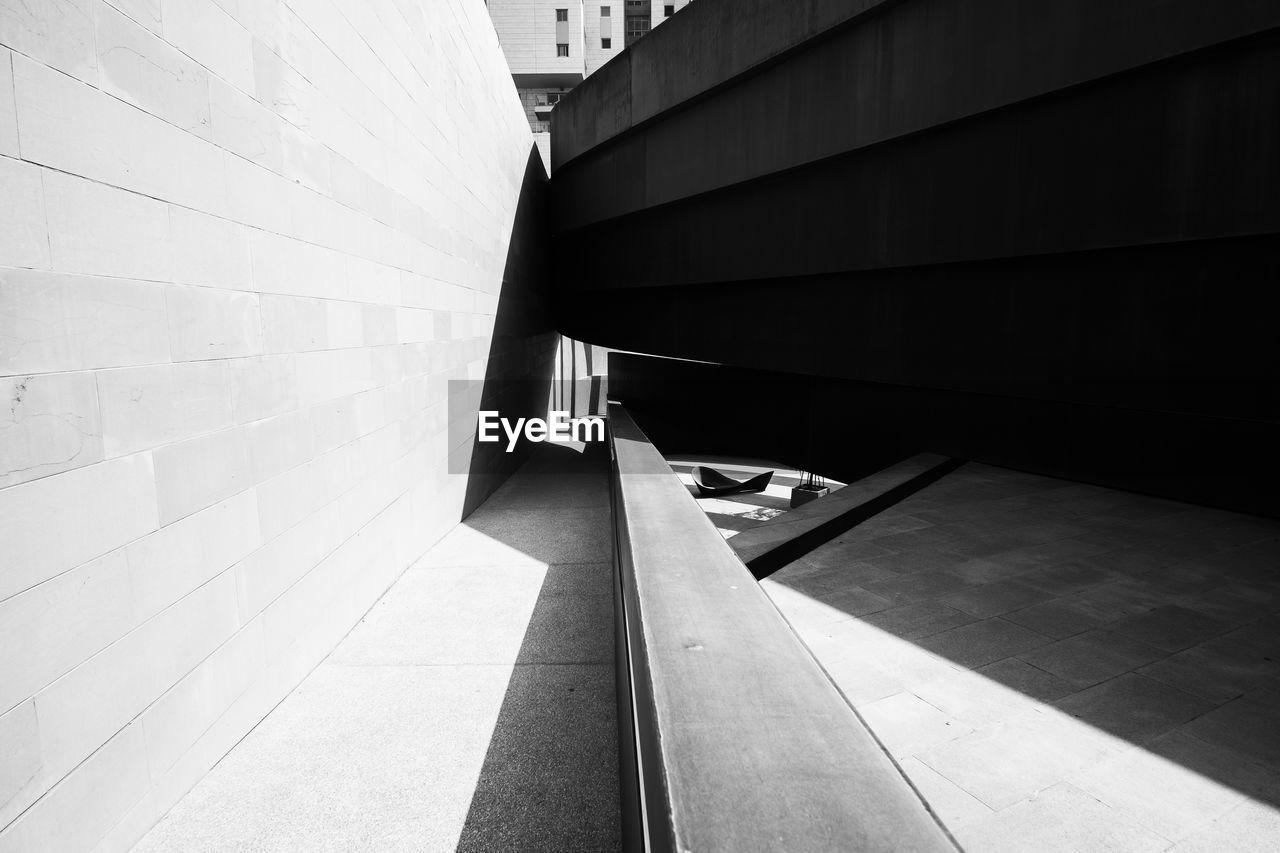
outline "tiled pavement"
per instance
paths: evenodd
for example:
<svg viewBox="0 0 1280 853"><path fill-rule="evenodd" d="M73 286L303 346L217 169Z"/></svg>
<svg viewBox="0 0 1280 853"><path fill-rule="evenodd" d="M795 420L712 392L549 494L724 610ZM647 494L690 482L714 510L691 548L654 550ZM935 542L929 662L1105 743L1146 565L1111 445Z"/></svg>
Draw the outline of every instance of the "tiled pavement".
<svg viewBox="0 0 1280 853"><path fill-rule="evenodd" d="M773 575L763 586L966 851L1280 851L1280 523L971 463Z"/></svg>
<svg viewBox="0 0 1280 853"><path fill-rule="evenodd" d="M402 576L329 657L197 785L134 849L140 853L179 851L365 851L618 850L619 838L610 525L607 462L544 443L539 454Z"/></svg>

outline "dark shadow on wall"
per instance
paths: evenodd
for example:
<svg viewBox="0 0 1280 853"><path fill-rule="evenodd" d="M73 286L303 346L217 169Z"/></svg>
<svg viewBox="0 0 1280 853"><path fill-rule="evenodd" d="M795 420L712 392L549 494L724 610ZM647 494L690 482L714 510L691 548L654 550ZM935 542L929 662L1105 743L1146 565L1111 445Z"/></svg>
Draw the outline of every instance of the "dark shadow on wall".
<svg viewBox="0 0 1280 853"><path fill-rule="evenodd" d="M536 146L531 146L521 187L500 290L484 380L449 383L450 475L466 474L467 482L462 514L465 519L493 493L526 459L528 444L523 442L513 453L505 453L505 443L482 443L477 440L476 413L478 409L499 411L506 418L545 416L558 340L548 298L550 267L548 201L548 179Z"/></svg>
<svg viewBox="0 0 1280 853"><path fill-rule="evenodd" d="M617 352L610 355L610 397L623 402L652 441L666 452L702 452L772 459L848 482L922 450L1045 475L1231 510L1280 517L1275 454L1261 451L1274 445L1274 426L1270 420L999 393L853 380L839 376L784 372ZM599 310L610 313L619 309L606 305Z"/></svg>

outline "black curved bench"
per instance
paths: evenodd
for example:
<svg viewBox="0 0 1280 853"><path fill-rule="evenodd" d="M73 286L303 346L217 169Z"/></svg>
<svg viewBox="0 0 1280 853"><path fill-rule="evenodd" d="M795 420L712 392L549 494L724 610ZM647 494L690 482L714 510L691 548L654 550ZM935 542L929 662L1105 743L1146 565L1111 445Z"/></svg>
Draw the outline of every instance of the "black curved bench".
<svg viewBox="0 0 1280 853"><path fill-rule="evenodd" d="M737 481L712 468L696 465L692 470L693 480L702 496L718 496L738 493L763 491L768 485L774 472L768 471L744 481Z"/></svg>

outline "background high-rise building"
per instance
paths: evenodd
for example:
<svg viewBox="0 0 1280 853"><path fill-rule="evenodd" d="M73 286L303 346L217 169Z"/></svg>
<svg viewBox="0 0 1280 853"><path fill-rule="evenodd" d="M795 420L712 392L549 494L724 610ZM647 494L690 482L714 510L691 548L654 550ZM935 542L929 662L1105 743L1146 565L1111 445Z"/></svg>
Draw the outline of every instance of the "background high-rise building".
<svg viewBox="0 0 1280 853"><path fill-rule="evenodd" d="M544 160L549 165L549 137L551 112L560 97L619 53L690 2L683 0L666 3L641 0L489 0L488 7L532 130Z"/></svg>

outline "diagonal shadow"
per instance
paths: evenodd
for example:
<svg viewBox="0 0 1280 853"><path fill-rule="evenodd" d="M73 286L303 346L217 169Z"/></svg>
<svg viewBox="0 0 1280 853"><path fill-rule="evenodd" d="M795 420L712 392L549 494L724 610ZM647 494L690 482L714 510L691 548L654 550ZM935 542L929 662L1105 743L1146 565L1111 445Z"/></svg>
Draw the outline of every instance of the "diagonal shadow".
<svg viewBox="0 0 1280 853"><path fill-rule="evenodd" d="M620 851L620 832L618 748L613 640L614 636L610 526L608 522L607 451L603 444L588 444L584 452L546 445L539 446L530 460L467 524L549 565L520 648L458 844L459 851Z"/></svg>

